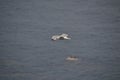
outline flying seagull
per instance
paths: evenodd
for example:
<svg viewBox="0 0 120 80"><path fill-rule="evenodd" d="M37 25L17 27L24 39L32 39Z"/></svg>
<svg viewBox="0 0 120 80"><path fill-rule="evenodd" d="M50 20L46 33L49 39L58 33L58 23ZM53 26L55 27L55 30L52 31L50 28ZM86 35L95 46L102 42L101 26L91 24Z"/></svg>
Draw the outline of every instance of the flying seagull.
<svg viewBox="0 0 120 80"><path fill-rule="evenodd" d="M69 35L64 33L60 35L53 35L51 39L55 41L56 40L67 40L72 39L67 36Z"/></svg>

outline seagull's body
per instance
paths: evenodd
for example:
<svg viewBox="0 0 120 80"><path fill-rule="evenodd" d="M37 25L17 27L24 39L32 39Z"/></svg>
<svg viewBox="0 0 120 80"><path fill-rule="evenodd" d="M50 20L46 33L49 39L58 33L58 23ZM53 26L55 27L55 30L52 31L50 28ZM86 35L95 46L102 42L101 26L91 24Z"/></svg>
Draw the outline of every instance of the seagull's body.
<svg viewBox="0 0 120 80"><path fill-rule="evenodd" d="M56 35L52 36L52 40L67 40L72 39L68 37L68 34L62 34L60 35Z"/></svg>
<svg viewBox="0 0 120 80"><path fill-rule="evenodd" d="M70 56L66 58L66 60L73 61L75 61L79 59L75 56Z"/></svg>

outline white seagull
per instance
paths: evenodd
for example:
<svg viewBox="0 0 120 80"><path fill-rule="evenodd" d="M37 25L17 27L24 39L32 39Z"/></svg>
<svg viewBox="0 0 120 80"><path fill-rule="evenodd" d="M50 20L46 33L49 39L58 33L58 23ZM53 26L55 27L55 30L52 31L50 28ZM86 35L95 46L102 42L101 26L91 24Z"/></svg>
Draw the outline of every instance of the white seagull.
<svg viewBox="0 0 120 80"><path fill-rule="evenodd" d="M69 35L64 33L60 35L56 35L52 36L52 38L51 39L55 41L56 40L67 40L72 39L67 36Z"/></svg>

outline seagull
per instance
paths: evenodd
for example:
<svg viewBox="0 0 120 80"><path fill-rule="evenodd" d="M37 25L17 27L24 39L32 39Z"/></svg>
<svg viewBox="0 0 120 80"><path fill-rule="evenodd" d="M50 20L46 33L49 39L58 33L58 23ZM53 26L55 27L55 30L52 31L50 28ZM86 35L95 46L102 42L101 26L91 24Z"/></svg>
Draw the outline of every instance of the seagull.
<svg viewBox="0 0 120 80"><path fill-rule="evenodd" d="M70 56L66 58L66 60L71 61L77 61L79 59L75 56Z"/></svg>
<svg viewBox="0 0 120 80"><path fill-rule="evenodd" d="M56 35L52 36L52 38L51 39L55 41L56 40L68 40L72 39L67 36L69 35L64 33L60 35Z"/></svg>

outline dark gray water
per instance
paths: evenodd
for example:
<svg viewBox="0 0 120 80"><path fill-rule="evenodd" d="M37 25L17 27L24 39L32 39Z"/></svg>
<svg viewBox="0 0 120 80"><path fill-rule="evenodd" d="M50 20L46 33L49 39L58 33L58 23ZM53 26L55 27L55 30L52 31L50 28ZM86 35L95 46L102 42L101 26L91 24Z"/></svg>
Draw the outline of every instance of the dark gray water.
<svg viewBox="0 0 120 80"><path fill-rule="evenodd" d="M0 80L120 80L120 0L0 0ZM68 33L72 39L70 40L55 41L51 41L51 36L55 34L59 34L62 33ZM65 58L71 55L74 55L80 58L78 61L66 61Z"/></svg>

